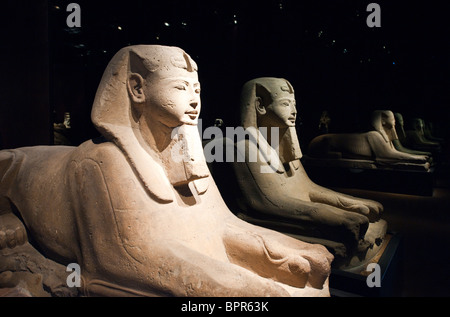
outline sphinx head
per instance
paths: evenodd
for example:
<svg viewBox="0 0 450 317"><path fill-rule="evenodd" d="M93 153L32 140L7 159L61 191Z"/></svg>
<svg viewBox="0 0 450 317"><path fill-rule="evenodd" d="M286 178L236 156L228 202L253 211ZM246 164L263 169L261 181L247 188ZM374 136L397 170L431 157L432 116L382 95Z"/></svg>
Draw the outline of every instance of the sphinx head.
<svg viewBox="0 0 450 317"><path fill-rule="evenodd" d="M125 128L130 127L134 128L140 124L152 125L159 124L166 127L173 128L183 125L197 125L200 109L200 85L198 81L197 64L181 49L176 47L153 45L137 45L123 48L113 57L105 71L98 89L91 116L93 123L102 134L109 139L113 139L119 126Z"/></svg>
<svg viewBox="0 0 450 317"><path fill-rule="evenodd" d="M419 131L417 132L423 133L424 127L424 123L423 119L419 118L413 118L411 121L411 125L413 129L414 130Z"/></svg>
<svg viewBox="0 0 450 317"><path fill-rule="evenodd" d="M404 126L404 121L403 116L399 113L395 113L394 115L396 124L398 124L400 126Z"/></svg>
<svg viewBox="0 0 450 317"><path fill-rule="evenodd" d="M242 114L244 122L244 126L247 125L262 127L277 127L282 128L295 127L295 123L297 112L296 105L296 101L292 85L286 79L278 78L265 77L255 79L248 82L244 85L242 92Z"/></svg>
<svg viewBox="0 0 450 317"><path fill-rule="evenodd" d="M395 117L393 112L389 110L378 110L373 112L372 117L372 127L382 135L386 142L390 142L394 140L398 139L395 127Z"/></svg>
<svg viewBox="0 0 450 317"><path fill-rule="evenodd" d="M143 50L136 49L130 51L130 70L127 79L127 89L135 111L138 116L142 116L147 123L159 122L170 128L174 128L183 124L197 125L200 109L200 84L198 80L196 63L183 50L174 47L158 46L150 46Z"/></svg>
<svg viewBox="0 0 450 317"><path fill-rule="evenodd" d="M95 126L104 137L118 146L128 159L147 188L161 200L166 201L172 199L167 197L168 187L159 184L167 183L167 179L155 182L151 166L162 165L168 178L173 187L199 179L207 179L209 174L201 147L201 142L197 127L200 110L200 85L198 81L197 65L181 48L156 45L137 45L123 48L110 60L99 85L92 109L91 118Z"/></svg>
<svg viewBox="0 0 450 317"><path fill-rule="evenodd" d="M293 87L286 79L270 77L262 77L251 80L244 84L241 94L241 123L244 128L254 127L257 128L278 128L280 132L279 155L282 162L285 163L301 158L302 156L296 132L295 124L297 113L295 96Z"/></svg>

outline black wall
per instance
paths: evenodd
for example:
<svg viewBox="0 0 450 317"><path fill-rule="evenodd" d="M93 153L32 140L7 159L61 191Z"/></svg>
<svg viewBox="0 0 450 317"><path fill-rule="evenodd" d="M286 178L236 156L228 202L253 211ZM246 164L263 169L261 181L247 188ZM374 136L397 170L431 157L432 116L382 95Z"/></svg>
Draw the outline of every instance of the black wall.
<svg viewBox="0 0 450 317"><path fill-rule="evenodd" d="M51 137L50 113L49 56L48 29L48 9L46 1L42 0L31 1L19 0L3 1L1 6L0 45L0 61L1 65L0 88L0 147L11 148L22 146L41 144L49 144Z"/></svg>
<svg viewBox="0 0 450 317"><path fill-rule="evenodd" d="M292 83L296 91L299 115L298 128L303 148L317 132L318 119L322 110L329 110L332 121L330 126L331 132L360 131L366 129L368 116L374 109L389 109L400 112L405 116L419 116L432 121L441 129L441 134L448 135L449 77L449 25L446 18L448 11L445 2L376 1L381 7L381 28L368 28L366 6L373 1L339 0L317 1L279 0L204 1L200 0L131 1L63 1L53 0L26 1L7 1L8 21L6 41L2 41L2 70L1 137L4 148L33 144L51 144L52 138L49 132L52 122L62 122L64 111L72 112L72 141L75 145L98 134L90 123L90 110L99 81L109 60L122 47L134 44L158 44L179 46L184 49L197 61L202 89L202 117L204 126L211 125L215 118L223 118L227 125L238 126L238 101L240 89L245 81L261 76L284 77ZM81 7L81 28L68 28L66 7L69 2L77 2Z"/></svg>

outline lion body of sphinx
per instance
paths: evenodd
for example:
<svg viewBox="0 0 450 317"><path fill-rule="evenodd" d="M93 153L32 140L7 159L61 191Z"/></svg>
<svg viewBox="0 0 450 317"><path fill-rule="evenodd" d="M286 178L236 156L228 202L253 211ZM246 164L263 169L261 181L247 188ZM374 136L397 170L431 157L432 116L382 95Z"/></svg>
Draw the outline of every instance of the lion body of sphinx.
<svg viewBox="0 0 450 317"><path fill-rule="evenodd" d="M376 131L370 131L370 132L358 134L356 133L330 134L326 134L318 136L311 141L308 150L308 154L314 157L341 158L355 158L374 159L375 154L371 144L371 139L379 139Z"/></svg>
<svg viewBox="0 0 450 317"><path fill-rule="evenodd" d="M230 263L227 248L233 249L233 241L241 241L254 227L241 221L230 212L223 201L217 198L220 194L211 176L209 187L199 203L187 200L162 203L148 194L120 149L111 142L95 143L89 140L78 147L56 146L42 146L0 151L0 216L14 212L23 222L34 246L46 257L63 265L73 262L80 264L83 282L82 291L85 295L125 296L286 296L287 292L275 282L253 274L249 279L247 269ZM328 254L322 246L311 246L319 258ZM320 296L327 296L329 288L325 287L311 293ZM253 232L252 237L264 247L264 238ZM227 246L226 237L231 237Z"/></svg>
<svg viewBox="0 0 450 317"><path fill-rule="evenodd" d="M416 166L423 169L428 170L430 166L428 157L424 155L417 155L398 151L394 146L393 141L385 140L379 131L371 131L363 133L326 134L317 136L310 143L308 149L308 154L311 158L315 158L337 160L341 159L346 160L360 160L370 162L374 162L370 164L380 164L383 166L395 166L399 167L403 166L411 168Z"/></svg>
<svg viewBox="0 0 450 317"><path fill-rule="evenodd" d="M216 231L220 231L222 217L215 217L217 212L223 212L223 206L217 206L217 200L206 200L202 206L192 206L183 213L173 214L180 209L157 203L146 192L133 172L125 157L113 143L107 142L98 145L88 141L78 148L59 146L22 148L0 152L1 188L2 213L13 209L17 211L37 246L46 256L64 264L76 262L83 267L83 277L88 285L88 280L116 280L128 287L140 282L132 279L133 276L142 281L148 280L149 276L140 276L134 272L148 272L148 268L140 271L137 267L141 265L151 266L150 257L156 253L157 243L154 237L162 241L161 245L171 240L188 241L191 247L217 255L218 251L208 244L214 238L201 235L206 231L196 231L188 230L202 221L206 224L214 226ZM143 283L155 285L155 289L140 290L143 292L171 293L163 287L158 290L158 281ZM213 202L208 206L204 205Z"/></svg>

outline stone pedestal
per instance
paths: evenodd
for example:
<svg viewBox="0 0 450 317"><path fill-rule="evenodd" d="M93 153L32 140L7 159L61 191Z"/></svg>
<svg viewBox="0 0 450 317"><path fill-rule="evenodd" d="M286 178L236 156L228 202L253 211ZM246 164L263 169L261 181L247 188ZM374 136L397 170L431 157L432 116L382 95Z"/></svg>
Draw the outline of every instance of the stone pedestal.
<svg viewBox="0 0 450 317"><path fill-rule="evenodd" d="M386 235L386 239L382 249L380 249L378 253L369 263L379 264L380 272L380 287L370 287L367 282L368 277L372 281L371 271L366 271L367 266L358 271L349 271L337 269L333 269L330 278L330 288L331 296L336 297L387 297L400 296L402 280L400 272L402 257L402 239L400 235L396 233L390 233Z"/></svg>
<svg viewBox="0 0 450 317"><path fill-rule="evenodd" d="M359 165L343 167L344 166L330 166L318 164L317 160L314 164L311 160L305 160L304 165L305 169L312 180L318 184L328 187L354 188L404 194L428 196L432 196L435 181L434 168L429 169L428 171L417 169L409 169L370 168L370 165L364 167Z"/></svg>

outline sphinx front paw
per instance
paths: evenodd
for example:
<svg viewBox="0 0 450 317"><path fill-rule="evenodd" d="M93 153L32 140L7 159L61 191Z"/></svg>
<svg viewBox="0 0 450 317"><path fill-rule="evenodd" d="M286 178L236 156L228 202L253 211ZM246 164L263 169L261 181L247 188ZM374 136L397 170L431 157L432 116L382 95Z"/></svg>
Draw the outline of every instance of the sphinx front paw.
<svg viewBox="0 0 450 317"><path fill-rule="evenodd" d="M0 250L8 248L12 249L18 246L22 245L27 242L27 235L26 230L22 223L16 216L11 213L0 215Z"/></svg>

